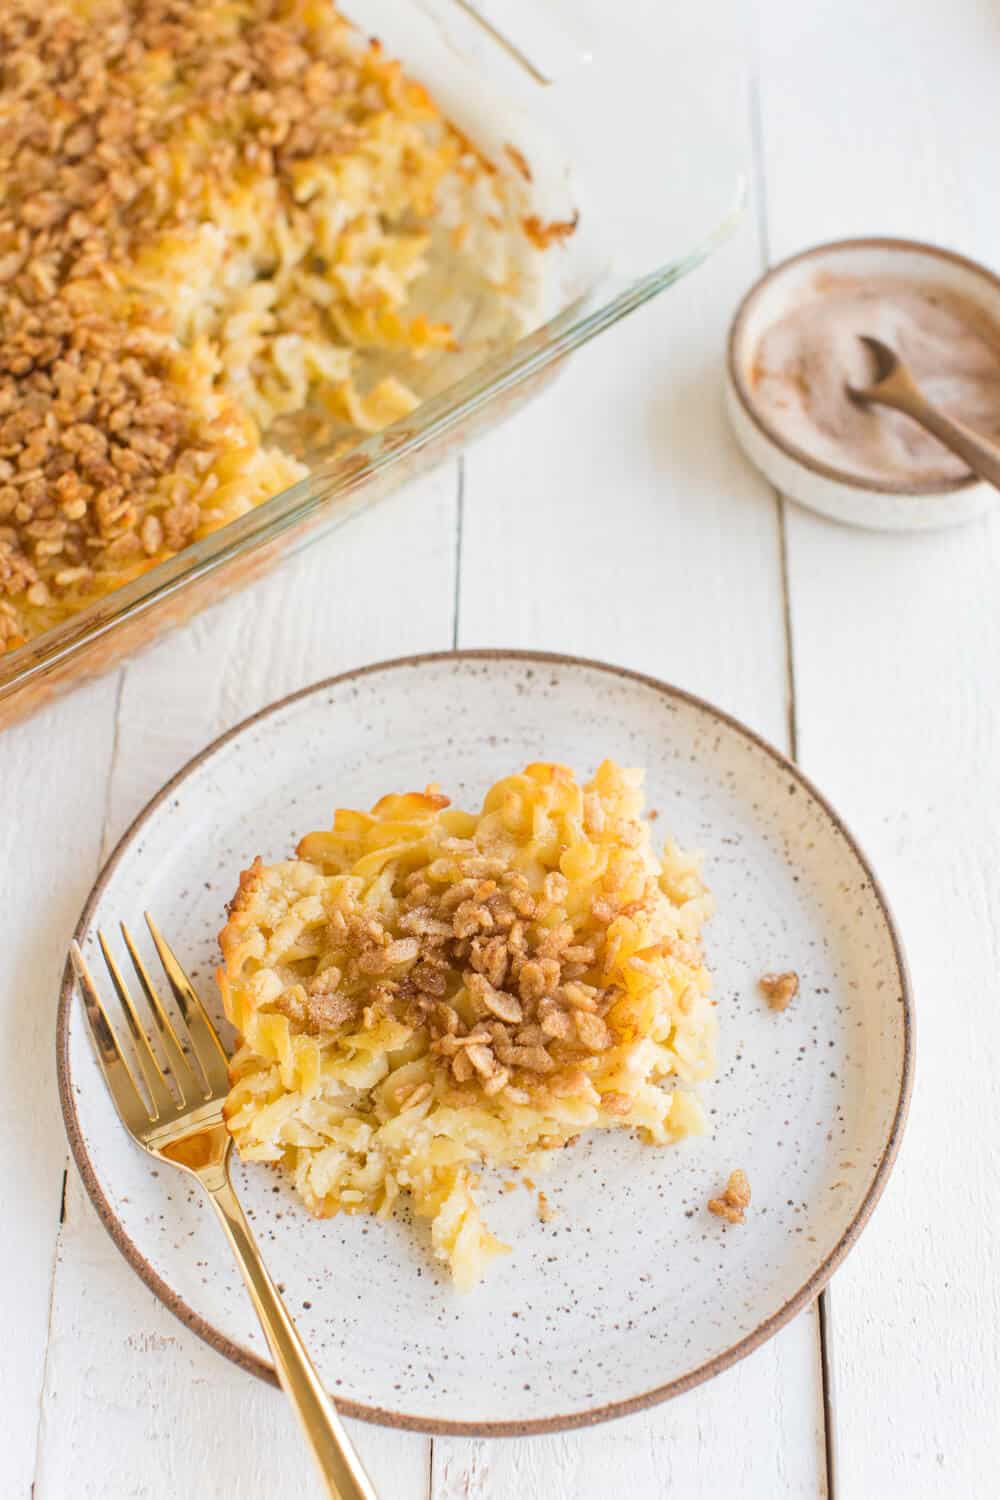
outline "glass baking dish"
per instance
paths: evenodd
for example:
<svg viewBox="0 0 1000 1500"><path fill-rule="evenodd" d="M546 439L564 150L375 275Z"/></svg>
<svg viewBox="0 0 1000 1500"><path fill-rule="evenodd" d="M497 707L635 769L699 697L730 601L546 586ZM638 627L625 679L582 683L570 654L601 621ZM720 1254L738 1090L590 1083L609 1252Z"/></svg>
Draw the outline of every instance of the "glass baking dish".
<svg viewBox="0 0 1000 1500"><path fill-rule="evenodd" d="M633 0L610 7L598 0L557 10L564 0L505 0L475 6L470 0L341 0L339 7L429 88L444 112L489 158L530 179L532 211L541 222L576 225L547 250L531 309L520 309L517 325L467 302L460 339L463 354L427 371L417 410L331 459L312 443L298 454L310 463L308 477L95 602L64 622L0 657L0 727L25 715L73 683L100 672L231 591L252 581L289 553L330 531L518 410L552 379L567 355L692 271L731 230L742 206L743 182L739 154L710 113L721 92L705 80L720 58L697 33L688 43L672 28L670 50L652 44L643 18L653 13L649 0Z"/></svg>

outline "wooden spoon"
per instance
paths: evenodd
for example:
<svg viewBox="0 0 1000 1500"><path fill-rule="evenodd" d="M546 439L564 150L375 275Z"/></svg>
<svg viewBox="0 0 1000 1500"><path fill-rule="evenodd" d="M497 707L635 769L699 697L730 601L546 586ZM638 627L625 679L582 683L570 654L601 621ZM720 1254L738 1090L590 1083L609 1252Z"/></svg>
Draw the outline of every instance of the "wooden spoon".
<svg viewBox="0 0 1000 1500"><path fill-rule="evenodd" d="M861 339L874 357L877 377L874 383L862 388L845 383L846 391L851 400L863 405L872 404L887 406L902 412L918 423L967 464L974 473L1000 490L1000 447L962 423L947 416L924 397L907 367L888 346L876 338L860 335Z"/></svg>

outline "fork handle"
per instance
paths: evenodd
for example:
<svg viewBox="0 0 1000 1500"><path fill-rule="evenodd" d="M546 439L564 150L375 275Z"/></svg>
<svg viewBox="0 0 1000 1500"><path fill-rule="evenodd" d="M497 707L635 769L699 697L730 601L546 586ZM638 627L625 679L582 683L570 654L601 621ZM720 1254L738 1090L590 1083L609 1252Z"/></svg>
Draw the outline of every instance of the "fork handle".
<svg viewBox="0 0 1000 1500"><path fill-rule="evenodd" d="M333 1500L379 1500L273 1281L264 1264L248 1222L226 1172L199 1175L217 1211L252 1300L272 1354L279 1382L292 1404L321 1471L327 1492Z"/></svg>

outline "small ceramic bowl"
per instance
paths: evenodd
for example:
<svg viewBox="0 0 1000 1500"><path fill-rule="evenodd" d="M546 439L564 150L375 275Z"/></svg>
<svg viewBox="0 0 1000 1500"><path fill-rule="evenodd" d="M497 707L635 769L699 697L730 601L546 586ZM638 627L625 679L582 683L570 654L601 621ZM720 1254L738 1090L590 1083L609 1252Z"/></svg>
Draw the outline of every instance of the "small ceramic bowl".
<svg viewBox="0 0 1000 1500"><path fill-rule="evenodd" d="M874 530L934 530L973 520L997 502L997 490L972 476L922 485L861 479L822 462L786 440L771 425L754 398L751 380L754 353L764 332L812 293L817 276L828 274L858 279L889 278L931 283L981 307L985 315L1000 326L1000 279L978 263L930 244L886 238L835 241L803 252L774 267L751 288L739 307L730 330L726 374L727 409L737 437L751 461L782 494L837 521Z"/></svg>

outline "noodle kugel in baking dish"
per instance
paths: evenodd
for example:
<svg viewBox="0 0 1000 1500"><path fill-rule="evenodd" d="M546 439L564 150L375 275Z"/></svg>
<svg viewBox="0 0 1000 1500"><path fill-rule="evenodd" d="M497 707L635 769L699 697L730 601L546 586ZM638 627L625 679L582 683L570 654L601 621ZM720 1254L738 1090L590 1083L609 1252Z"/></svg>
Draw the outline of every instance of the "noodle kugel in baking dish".
<svg viewBox="0 0 1000 1500"><path fill-rule="evenodd" d="M305 476L299 453L283 445L279 422L307 408L320 412L344 445L412 411L419 399L405 375L417 363L455 350L456 329L414 300L443 252L473 269L478 284L512 300L554 231L532 216L527 163L491 163L440 112L425 88L324 0L5 0L0 9L0 652L13 649Z"/></svg>

